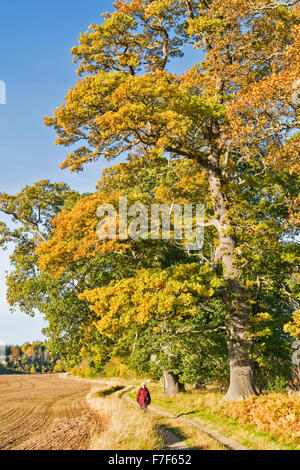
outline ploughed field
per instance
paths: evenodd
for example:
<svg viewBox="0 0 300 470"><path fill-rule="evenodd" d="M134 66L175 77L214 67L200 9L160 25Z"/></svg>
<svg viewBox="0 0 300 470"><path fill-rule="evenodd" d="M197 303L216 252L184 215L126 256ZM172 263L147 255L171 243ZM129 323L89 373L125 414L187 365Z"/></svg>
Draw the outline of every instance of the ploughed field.
<svg viewBox="0 0 300 470"><path fill-rule="evenodd" d="M89 409L84 398L91 388L91 384L71 379L61 379L56 375L25 375L0 375L0 450L84 450L89 448L91 436L102 429L101 418Z"/></svg>

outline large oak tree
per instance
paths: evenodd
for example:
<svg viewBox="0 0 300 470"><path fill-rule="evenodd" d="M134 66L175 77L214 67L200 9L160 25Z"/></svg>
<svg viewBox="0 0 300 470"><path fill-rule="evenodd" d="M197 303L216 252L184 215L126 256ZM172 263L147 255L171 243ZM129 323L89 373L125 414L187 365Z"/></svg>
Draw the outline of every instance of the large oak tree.
<svg viewBox="0 0 300 470"><path fill-rule="evenodd" d="M104 24L91 26L88 32L81 35L78 46L73 49L74 59L80 63L78 72L81 77L78 82L69 92L63 105L56 110L53 117L46 119L46 124L56 128L59 145L81 144L74 151L70 152L62 166L75 170L82 169L84 164L102 157L110 159L129 151L142 153L161 152L169 158L183 157L193 161L205 171L210 193L214 206L214 216L205 224L215 228L218 242L215 263L222 265L222 276L227 285L226 301L228 314L227 333L230 367L230 384L227 399L237 399L256 393L253 378L253 364L250 357L249 318L250 311L246 284L238 258L244 249L238 245L238 231L248 229L247 214L236 217L235 192L242 193L245 180L258 174L264 175L267 167L272 165L276 172L284 160L295 173L299 151L299 126L297 93L299 70L299 7L297 1L275 2L271 0L234 1L207 0L134 0L115 3L115 12L104 15ZM193 67L185 70L184 54L195 48ZM291 194L287 203L292 211L296 198ZM170 73L173 61L180 74Z"/></svg>

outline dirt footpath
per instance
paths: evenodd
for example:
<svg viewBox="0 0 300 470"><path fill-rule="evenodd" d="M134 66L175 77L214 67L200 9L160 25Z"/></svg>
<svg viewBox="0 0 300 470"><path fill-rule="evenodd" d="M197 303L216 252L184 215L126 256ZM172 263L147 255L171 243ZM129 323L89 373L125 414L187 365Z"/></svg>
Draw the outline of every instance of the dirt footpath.
<svg viewBox="0 0 300 470"><path fill-rule="evenodd" d="M85 397L91 388L91 384L70 379L61 380L57 375L0 375L0 450L84 450L89 448L91 434L103 430L103 423L100 417L86 406Z"/></svg>

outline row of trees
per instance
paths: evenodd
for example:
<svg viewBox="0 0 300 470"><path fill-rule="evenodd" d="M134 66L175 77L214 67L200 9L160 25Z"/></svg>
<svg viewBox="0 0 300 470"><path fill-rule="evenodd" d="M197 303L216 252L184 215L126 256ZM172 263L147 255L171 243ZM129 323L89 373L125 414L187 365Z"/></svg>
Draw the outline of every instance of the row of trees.
<svg viewBox="0 0 300 470"><path fill-rule="evenodd" d="M21 372L40 373L62 372L64 370L62 362L60 358L51 354L46 343L38 341L31 343L26 342L21 346L6 346L6 359L5 366L10 369L14 369Z"/></svg>
<svg viewBox="0 0 300 470"><path fill-rule="evenodd" d="M15 195L1 194L0 209L19 225L13 229L1 223L2 245L12 242L16 245L10 260L15 268L7 279L9 303L30 314L36 310L43 312L48 322L46 330L52 351L70 361L78 361L85 355L91 357L96 368L113 356L126 357L137 371L163 373L172 392L180 389L180 383L216 379L229 382L227 399L238 399L256 393L255 382L262 387L280 377L289 380L292 374L291 343L299 333L298 253L297 234L299 191L299 107L298 88L300 39L298 2L244 1L134 0L130 2L116 2L114 13L105 15L103 24L91 26L72 51L79 66L80 79L67 95L65 103L45 122L56 129L59 145L82 145L67 155L62 167L78 171L87 163L104 157L109 160L123 154L128 160L104 171L94 193L80 195L64 184L41 181ZM118 207L119 197L126 195L129 204L205 204L205 241L199 254L186 251L186 239L178 240L172 234L169 240L121 237L100 241L96 234L98 205L108 203ZM171 73L172 61L185 67L185 51L191 56L191 46L196 63L182 74ZM128 220L138 225L139 221L132 213Z"/></svg>

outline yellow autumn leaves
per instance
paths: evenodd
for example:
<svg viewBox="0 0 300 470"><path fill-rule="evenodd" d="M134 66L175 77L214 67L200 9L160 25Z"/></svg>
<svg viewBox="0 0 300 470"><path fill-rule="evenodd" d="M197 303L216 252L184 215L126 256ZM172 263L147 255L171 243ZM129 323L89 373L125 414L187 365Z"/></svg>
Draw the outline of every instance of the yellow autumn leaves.
<svg viewBox="0 0 300 470"><path fill-rule="evenodd" d="M145 269L137 271L135 278L126 278L116 282L112 282L107 286L98 288L91 291L87 290L78 296L82 300L87 300L92 311L96 313L99 319L95 324L100 331L108 336L114 337L117 332L125 328L135 328L146 325L151 320L162 321L174 321L193 316L198 312L198 308L204 300L213 296L214 290L207 285L212 272L206 267L199 268L198 263L176 266L165 270Z"/></svg>

